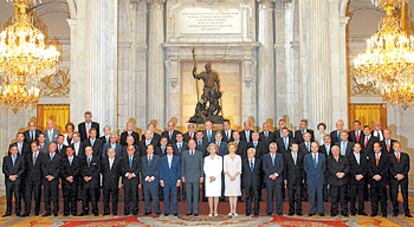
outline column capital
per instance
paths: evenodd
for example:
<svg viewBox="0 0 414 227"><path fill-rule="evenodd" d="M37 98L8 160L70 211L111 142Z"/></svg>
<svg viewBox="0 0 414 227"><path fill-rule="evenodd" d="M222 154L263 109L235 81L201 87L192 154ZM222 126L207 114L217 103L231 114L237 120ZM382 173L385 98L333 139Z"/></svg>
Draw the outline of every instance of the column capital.
<svg viewBox="0 0 414 227"><path fill-rule="evenodd" d="M147 3L149 8L151 9L151 8L155 7L159 8L162 7L167 0L146 0ZM138 1L140 0L136 0L134 1Z"/></svg>
<svg viewBox="0 0 414 227"><path fill-rule="evenodd" d="M257 0L258 4L259 2L259 7L262 8L273 8L273 3L276 1L274 0Z"/></svg>

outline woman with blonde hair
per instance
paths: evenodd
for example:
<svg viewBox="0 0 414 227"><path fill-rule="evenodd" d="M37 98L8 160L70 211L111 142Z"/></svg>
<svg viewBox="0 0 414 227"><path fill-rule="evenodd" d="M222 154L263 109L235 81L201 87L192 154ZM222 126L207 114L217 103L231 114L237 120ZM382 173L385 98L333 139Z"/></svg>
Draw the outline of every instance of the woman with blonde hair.
<svg viewBox="0 0 414 227"><path fill-rule="evenodd" d="M241 196L241 184L240 177L242 169L242 164L240 156L236 154L237 150L237 144L233 142L227 143L227 147L229 154L224 156L224 163L225 185L225 196L229 197L230 211L229 216L238 216L237 211L237 204L238 196Z"/></svg>
<svg viewBox="0 0 414 227"><path fill-rule="evenodd" d="M209 155L204 158L204 166L205 182L206 180L205 187L205 195L208 199L209 207L210 211L209 213L209 217L218 216L218 209L219 197L221 196L222 186L221 180L222 170L222 166L223 164L221 156L217 155L217 144L210 144L207 149Z"/></svg>

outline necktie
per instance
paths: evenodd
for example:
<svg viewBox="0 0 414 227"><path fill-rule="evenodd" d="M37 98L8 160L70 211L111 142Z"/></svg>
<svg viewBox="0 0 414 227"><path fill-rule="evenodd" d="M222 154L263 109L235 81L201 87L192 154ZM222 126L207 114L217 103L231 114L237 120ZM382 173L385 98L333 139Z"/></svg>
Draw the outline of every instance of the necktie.
<svg viewBox="0 0 414 227"><path fill-rule="evenodd" d="M380 159L378 153L376 156L376 165L378 168L379 164Z"/></svg>
<svg viewBox="0 0 414 227"><path fill-rule="evenodd" d="M171 165L172 159L170 158L168 158L168 161L169 169L171 169Z"/></svg>
<svg viewBox="0 0 414 227"><path fill-rule="evenodd" d="M37 154L36 152L33 156L33 166L35 166L37 158Z"/></svg>
<svg viewBox="0 0 414 227"><path fill-rule="evenodd" d="M69 164L72 165L73 157L70 157L69 160Z"/></svg>
<svg viewBox="0 0 414 227"><path fill-rule="evenodd" d="M132 164L133 160L131 156L130 155L129 160L130 169L132 169Z"/></svg>
<svg viewBox="0 0 414 227"><path fill-rule="evenodd" d="M337 131L337 140L340 141L340 133L341 132Z"/></svg>
<svg viewBox="0 0 414 227"><path fill-rule="evenodd" d="M397 163L400 163L400 153L398 152L396 156Z"/></svg>
<svg viewBox="0 0 414 227"><path fill-rule="evenodd" d="M50 155L50 159L53 160L54 154L53 153Z"/></svg>
<svg viewBox="0 0 414 227"><path fill-rule="evenodd" d="M364 145L366 149L368 146L369 137L366 137L365 140L365 142Z"/></svg>
<svg viewBox="0 0 414 227"><path fill-rule="evenodd" d="M326 147L327 156L331 155L330 154L330 147L328 144Z"/></svg>
<svg viewBox="0 0 414 227"><path fill-rule="evenodd" d="M257 147L257 142L255 142L253 143L255 150Z"/></svg>
<svg viewBox="0 0 414 227"><path fill-rule="evenodd" d="M316 169L317 166L317 157L314 153L313 157L314 161L314 165Z"/></svg>
<svg viewBox="0 0 414 227"><path fill-rule="evenodd" d="M271 155L272 161L273 166L275 163L275 155L273 154Z"/></svg>
<svg viewBox="0 0 414 227"><path fill-rule="evenodd" d="M16 157L12 156L12 162L14 168L15 166Z"/></svg>
<svg viewBox="0 0 414 227"><path fill-rule="evenodd" d="M287 138L284 137L284 143L286 152L288 149L288 145Z"/></svg>
<svg viewBox="0 0 414 227"><path fill-rule="evenodd" d="M88 169L90 167L91 161L91 157L88 157L87 161Z"/></svg>
<svg viewBox="0 0 414 227"><path fill-rule="evenodd" d="M31 134L32 140L33 142L35 139L35 131L33 131L35 130L31 131L32 136Z"/></svg>
<svg viewBox="0 0 414 227"><path fill-rule="evenodd" d="M178 149L180 152L182 147L181 143L178 143Z"/></svg>
<svg viewBox="0 0 414 227"><path fill-rule="evenodd" d="M357 164L360 165L360 155L358 153L356 156Z"/></svg>
<svg viewBox="0 0 414 227"><path fill-rule="evenodd" d="M306 146L309 153L310 151L310 145L307 141L306 144Z"/></svg>
<svg viewBox="0 0 414 227"><path fill-rule="evenodd" d="M360 140L360 135L359 131L356 131L356 139L358 143Z"/></svg>
<svg viewBox="0 0 414 227"><path fill-rule="evenodd" d="M113 160L111 158L109 161L110 167L110 171L112 168L113 164Z"/></svg>
<svg viewBox="0 0 414 227"><path fill-rule="evenodd" d="M268 133L269 132L265 131L265 137L268 138Z"/></svg>
<svg viewBox="0 0 414 227"><path fill-rule="evenodd" d="M192 157L194 155L194 151L192 151L190 153Z"/></svg>
<svg viewBox="0 0 414 227"><path fill-rule="evenodd" d="M297 153L295 152L291 153L293 154L293 159L295 166L297 162Z"/></svg>
<svg viewBox="0 0 414 227"><path fill-rule="evenodd" d="M52 139L53 131L54 130L49 130L48 133L49 133L48 138L49 136L49 142L51 142L53 138Z"/></svg>
<svg viewBox="0 0 414 227"><path fill-rule="evenodd" d="M391 148L390 144L390 140L388 139L387 138L386 148L387 146L387 151L390 152L390 148Z"/></svg>
<svg viewBox="0 0 414 227"><path fill-rule="evenodd" d="M247 130L246 133L246 138L247 142L250 142L250 131Z"/></svg>
<svg viewBox="0 0 414 227"><path fill-rule="evenodd" d="M250 169L253 174L254 168L254 164L252 159L250 162Z"/></svg>

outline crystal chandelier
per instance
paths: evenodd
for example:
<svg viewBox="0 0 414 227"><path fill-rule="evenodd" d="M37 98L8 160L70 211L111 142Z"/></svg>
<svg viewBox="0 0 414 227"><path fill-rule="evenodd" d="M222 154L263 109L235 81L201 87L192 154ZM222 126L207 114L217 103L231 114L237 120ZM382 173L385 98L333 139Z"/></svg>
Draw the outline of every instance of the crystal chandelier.
<svg viewBox="0 0 414 227"><path fill-rule="evenodd" d="M60 52L53 46L48 46L45 42L45 35L33 25L33 17L27 13L29 6L34 0L7 0L15 5L15 13L13 23L0 33L0 81L3 81L0 85L0 103L7 108L16 112L21 109L29 107L35 107L39 99L40 94L40 90L37 86L38 82L44 77L52 74L57 71L60 60Z"/></svg>
<svg viewBox="0 0 414 227"><path fill-rule="evenodd" d="M386 103L393 105L400 105L404 110L414 105L414 37L409 35L406 29L402 28L401 23L402 22L396 13L397 10L401 10L401 15L405 16L403 8L407 4L406 0L375 0L374 3L378 6L382 7L386 11L386 15L381 21L379 25L379 31L367 40L367 47L365 51L357 56L353 61L353 67L352 72L355 77L358 84L367 85L372 85L380 94Z"/></svg>

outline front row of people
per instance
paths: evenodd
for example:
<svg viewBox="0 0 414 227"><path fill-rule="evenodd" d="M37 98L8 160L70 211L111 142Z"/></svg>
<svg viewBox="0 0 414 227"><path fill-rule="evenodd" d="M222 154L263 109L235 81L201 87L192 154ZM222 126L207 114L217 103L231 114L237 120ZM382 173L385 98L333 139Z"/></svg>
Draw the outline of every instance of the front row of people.
<svg viewBox="0 0 414 227"><path fill-rule="evenodd" d="M223 194L229 198L231 216L237 216L237 198L242 195L241 185L244 189L246 204L246 215L259 215L259 204L262 186L266 186L267 214L272 215L275 209L277 215L283 215L283 206L285 185L288 191L289 209L288 215L302 215L302 201L305 194L309 193L310 203L309 215L324 215L324 187L328 184L330 199L330 216L343 215L365 215L364 196L366 185L370 185L371 209L371 216L378 215L378 203L381 203L381 216L387 216L387 186L390 191L394 217L400 214L397 196L400 187L403 200L403 209L405 216L411 217L408 205L408 189L409 155L401 151L401 146L398 141L393 144L394 153L384 153L379 142L374 143L373 152L368 154L362 151L362 144L356 143L353 147L353 151L345 156L341 155L339 146L334 145L328 157L321 153L317 142L313 142L309 153L301 152L297 143L291 143L289 152L278 152L277 143L270 143L269 152L258 159L255 148L248 148L245 160L237 154L237 144L231 141L227 146L229 154L222 157L218 154L218 146L212 142L207 149L209 155L203 158L203 154L196 150L196 141L189 140L189 149L179 156L175 154L173 146L167 145L166 155L161 157L154 154L154 145L148 145L145 156L138 156L133 145L127 146L127 155L119 157L113 148L108 148L106 158L96 154L92 147L85 147L83 159L75 155L72 147L67 147L65 154L61 155L56 152L58 146L53 141L48 148L48 153L40 152L38 142L34 141L30 143L31 153L25 156L18 154L18 148L16 144L9 146L9 155L4 158L2 170L5 176L7 204L6 217L12 214L12 200L14 196L16 216L21 214L21 200L24 199L24 211L22 216L30 216L33 196L35 201L34 214L39 216L42 186L45 206L45 216L53 215L57 216L59 212L59 184L61 183L64 201L64 215L77 215L77 202L80 197L82 201L82 211L79 215L88 215L91 211L95 216L99 215L98 206L101 185L103 189L103 199L104 215L118 215L118 190L123 187L124 199L124 215L137 215L139 208L138 190L141 185L144 197L145 215L153 213L160 216L159 187L163 190L164 214L178 215L178 201L177 190L184 187L186 193L187 215L198 215L200 185L205 181L204 192L209 204L209 216L218 216L219 199ZM21 189L24 185L25 193L21 197Z"/></svg>

